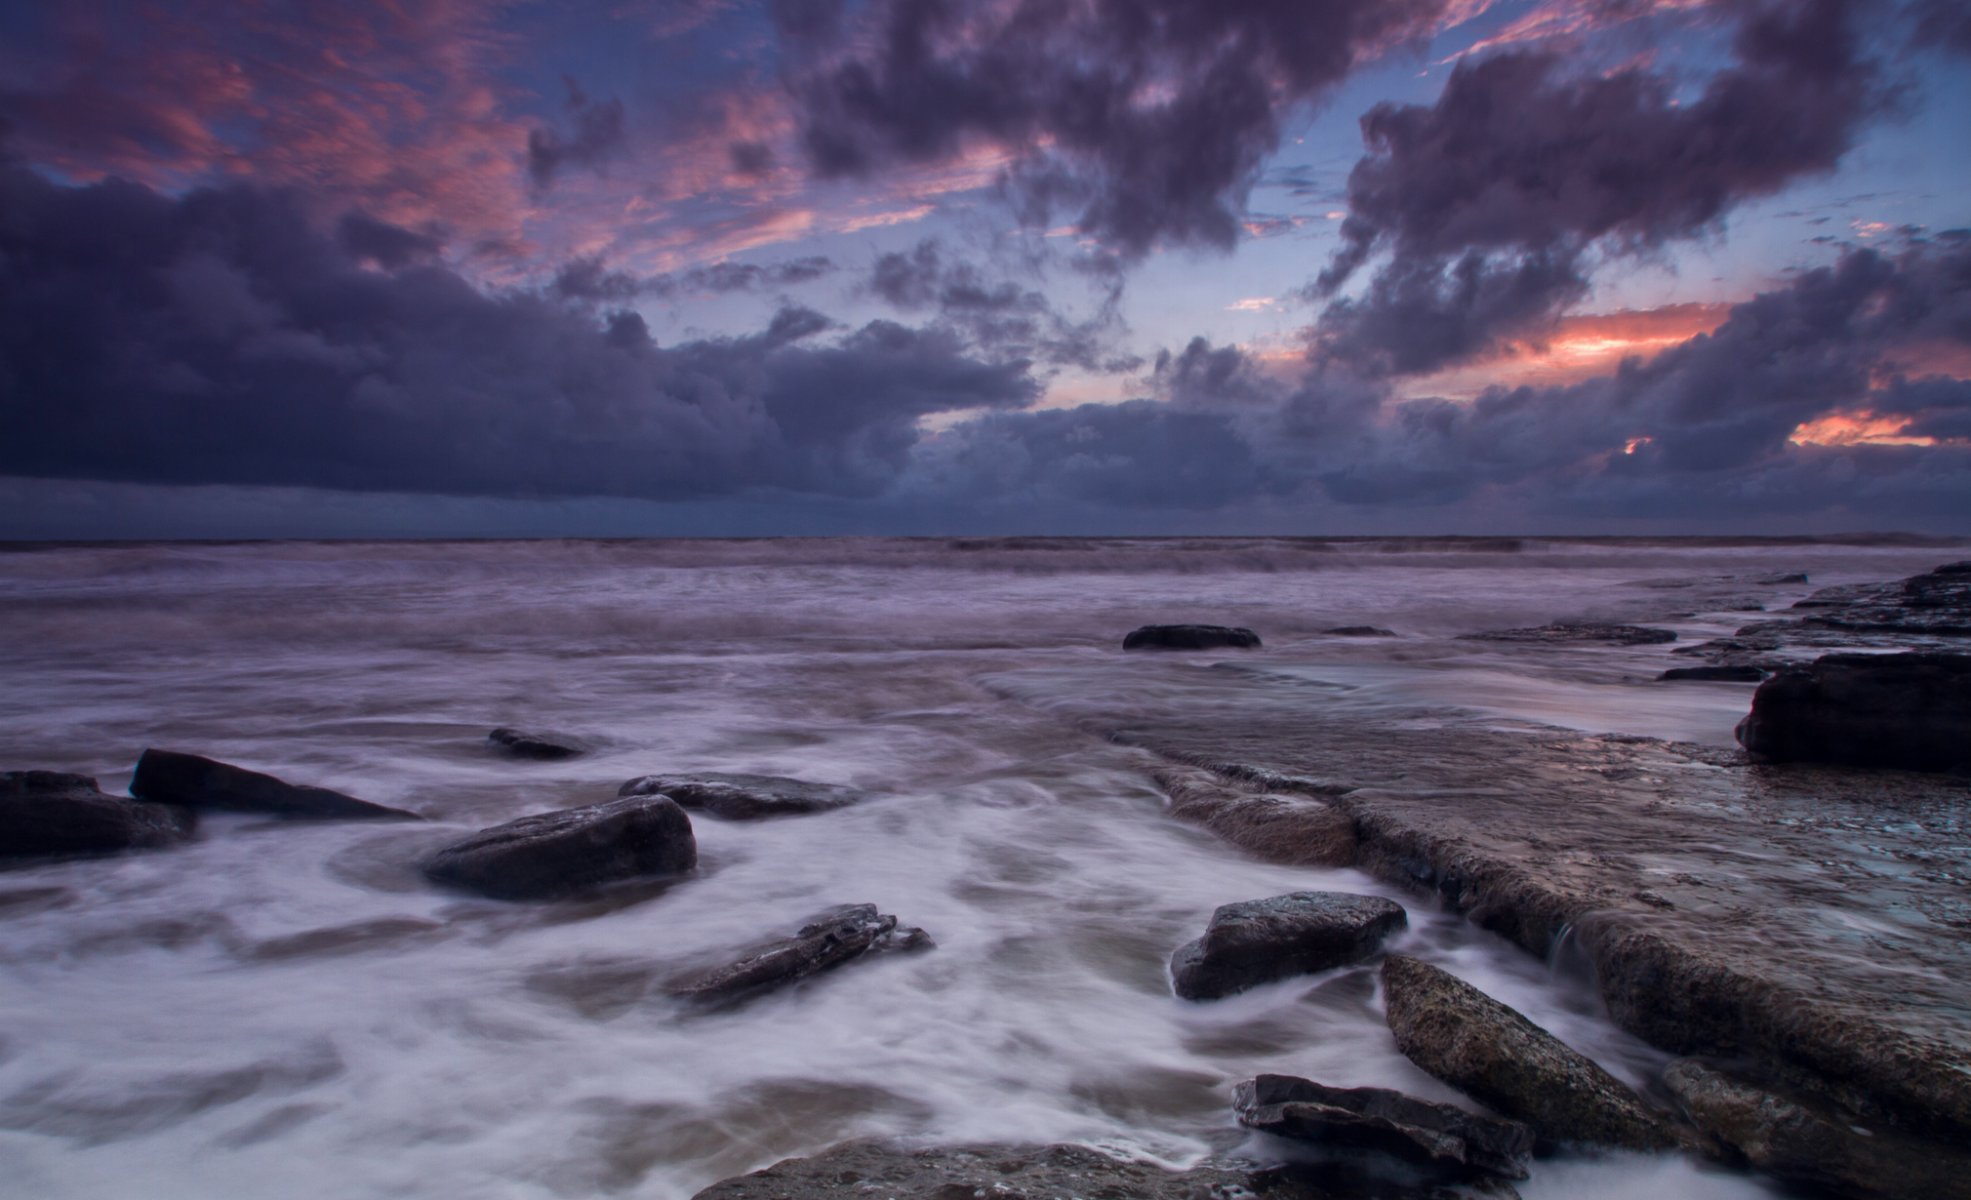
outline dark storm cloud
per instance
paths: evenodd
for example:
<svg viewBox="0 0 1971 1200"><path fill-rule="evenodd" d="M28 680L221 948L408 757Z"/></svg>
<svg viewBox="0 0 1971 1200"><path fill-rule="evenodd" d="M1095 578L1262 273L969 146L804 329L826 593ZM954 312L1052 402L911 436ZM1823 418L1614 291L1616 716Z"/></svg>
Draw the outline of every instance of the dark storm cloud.
<svg viewBox="0 0 1971 1200"><path fill-rule="evenodd" d="M1877 71L1861 57L1853 0L1743 1L1726 7L1738 17L1733 63L1686 103L1667 78L1640 67L1584 76L1559 52L1516 51L1458 64L1434 106L1379 104L1361 119L1368 150L1350 174L1343 246L1311 291L1330 298L1375 255L1389 255L1361 297L1336 300L1323 315L1320 331L1328 353L1385 371L1425 372L1482 350L1499 334L1537 328L1584 295L1595 257L1641 253L1713 228L1735 204L1836 166L1862 123L1886 104Z"/></svg>
<svg viewBox="0 0 1971 1200"><path fill-rule="evenodd" d="M443 239L377 220L365 214L352 212L344 215L337 225L337 236L341 247L353 257L369 261L380 267L393 270L417 261L435 258L443 248Z"/></svg>
<svg viewBox="0 0 1971 1200"><path fill-rule="evenodd" d="M924 414L1027 405L1038 392L1023 363L968 359L949 334L880 322L823 342L832 322L811 310L787 307L758 335L656 347L635 312L615 312L603 320L537 292L484 293L437 264L413 261L392 272L364 267L339 240L316 232L291 196L241 186L168 198L131 183L64 189L20 167L0 166L0 424L0 472L26 476L176 484L223 483L534 497L592 495L660 498L724 495L763 485L850 496L879 493L904 469Z"/></svg>
<svg viewBox="0 0 1971 1200"><path fill-rule="evenodd" d="M561 298L587 302L624 303L641 296L666 297L681 294L721 294L757 291L799 285L825 277L837 270L833 261L823 256L808 256L765 265L725 262L706 265L673 274L642 276L608 268L600 256L582 256L563 265L549 285L550 291Z"/></svg>
<svg viewBox="0 0 1971 1200"><path fill-rule="evenodd" d="M557 174L569 168L597 168L625 150L624 107L620 99L599 100L589 97L573 78L564 78L568 93L566 107L572 131L565 133L548 126L530 130L527 140L528 169L537 186L547 187Z"/></svg>
<svg viewBox="0 0 1971 1200"><path fill-rule="evenodd" d="M874 262L866 284L870 293L903 312L933 312L943 324L963 334L977 349L997 357L1012 356L1097 371L1134 371L1141 360L1115 354L1111 344L1120 327L1115 308L1117 292L1113 286L1094 317L1075 322L1058 311L1042 292L990 276L977 264L960 257L937 239L924 239L909 251L885 253Z"/></svg>
<svg viewBox="0 0 1971 1200"><path fill-rule="evenodd" d="M1088 3L877 0L854 27L800 5L782 5L782 34L796 61L788 80L801 112L803 149L821 176L861 176L892 164L946 161L983 142L1012 151L1008 180L1024 217L1040 224L1065 211L1117 253L1139 257L1159 243L1230 247L1263 157L1277 146L1286 109L1322 97L1368 54L1426 32L1445 0L1094 0Z"/></svg>
<svg viewBox="0 0 1971 1200"><path fill-rule="evenodd" d="M1918 0L1913 9L1916 19L1916 29L1913 41L1918 48L1941 48L1963 55L1971 56L1971 9L1960 0Z"/></svg>

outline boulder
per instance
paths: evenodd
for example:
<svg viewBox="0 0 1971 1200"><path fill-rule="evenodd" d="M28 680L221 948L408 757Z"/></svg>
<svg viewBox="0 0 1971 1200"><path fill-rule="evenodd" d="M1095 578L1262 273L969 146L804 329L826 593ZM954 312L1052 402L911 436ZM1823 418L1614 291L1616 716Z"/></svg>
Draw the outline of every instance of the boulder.
<svg viewBox="0 0 1971 1200"><path fill-rule="evenodd" d="M1391 955L1382 967L1388 1023L1402 1052L1424 1070L1502 1114L1530 1125L1542 1142L1592 1143L1637 1150L1662 1150L1678 1144L1669 1126L1623 1083L1510 1008L1446 972L1414 958Z"/></svg>
<svg viewBox="0 0 1971 1200"><path fill-rule="evenodd" d="M32 770L0 773L0 859L108 853L165 846L185 840L195 829L195 814L183 808L103 794L91 776Z"/></svg>
<svg viewBox="0 0 1971 1200"><path fill-rule="evenodd" d="M687 809L729 820L749 820L816 813L846 807L862 801L864 794L851 788L784 777L738 773L707 773L641 776L620 786L618 796L665 794Z"/></svg>
<svg viewBox="0 0 1971 1200"><path fill-rule="evenodd" d="M1885 1127L1865 1129L1852 1114L1838 1113L1801 1097L1734 1078L1692 1059L1671 1063L1663 1080L1697 1128L1758 1170L1819 1193L1876 1198L1924 1197L1928 1200L1971 1200L1971 1153L1913 1141Z"/></svg>
<svg viewBox="0 0 1971 1200"><path fill-rule="evenodd" d="M552 899L623 881L685 872L696 864L696 845L688 815L673 801L663 796L638 796L521 818L480 832L437 851L423 862L424 875L435 881L500 899L521 900Z"/></svg>
<svg viewBox="0 0 1971 1200"><path fill-rule="evenodd" d="M1272 981L1358 962L1376 953L1387 934L1407 924L1405 910L1395 902L1379 897L1327 892L1303 892L1225 905L1216 909L1203 936L1179 948L1171 958L1173 988L1180 997L1192 1000L1221 998Z"/></svg>
<svg viewBox="0 0 1971 1200"><path fill-rule="evenodd" d="M1773 761L1814 761L1935 771L1971 768L1971 654L1909 653L1905 654L1836 654L1822 656L1809 667L1784 670L1762 684L1754 695L1750 714L1737 725L1736 737L1754 756Z"/></svg>
<svg viewBox="0 0 1971 1200"><path fill-rule="evenodd" d="M899 927L896 916L879 913L874 904L849 904L830 909L813 917L792 936L763 944L733 962L672 979L664 990L681 999L714 1006L744 1001L856 959L886 952L919 952L935 948L930 935L920 928Z"/></svg>
<svg viewBox="0 0 1971 1200"><path fill-rule="evenodd" d="M1398 636L1391 630L1370 625L1352 625L1330 628L1323 631L1327 636L1358 637L1391 637Z"/></svg>
<svg viewBox="0 0 1971 1200"><path fill-rule="evenodd" d="M1602 643L1632 645L1669 643L1677 640L1677 634L1671 630L1633 625L1594 623L1553 623L1545 626L1488 631L1463 635L1466 640L1479 640L1551 644L1572 643Z"/></svg>
<svg viewBox="0 0 1971 1200"><path fill-rule="evenodd" d="M1249 628L1208 625L1150 625L1137 628L1125 637L1123 644L1125 650L1152 648L1159 649L1188 650L1223 648L1260 648L1260 638Z"/></svg>
<svg viewBox="0 0 1971 1200"><path fill-rule="evenodd" d="M199 756L151 748L142 753L129 788L133 795L145 800L194 808L240 811L286 818L333 819L422 819L418 814L357 799L325 788L291 784L271 776Z"/></svg>
<svg viewBox="0 0 1971 1200"><path fill-rule="evenodd" d="M1448 1170L1525 1179L1535 1138L1532 1129L1519 1122L1476 1115L1450 1105L1424 1101L1383 1087L1335 1088L1299 1077L1265 1074L1236 1086L1234 1110L1241 1125L1266 1133L1325 1146L1367 1149Z"/></svg>
<svg viewBox="0 0 1971 1200"><path fill-rule="evenodd" d="M1756 666L1748 665L1712 665L1696 667L1672 668L1661 673L1659 679L1665 681L1692 681L1759 682L1766 678L1767 672Z"/></svg>
<svg viewBox="0 0 1971 1200"><path fill-rule="evenodd" d="M522 731L508 727L499 727L490 731L486 738L489 744L513 757L542 760L556 760L574 757L587 752L588 746L577 739L558 734Z"/></svg>

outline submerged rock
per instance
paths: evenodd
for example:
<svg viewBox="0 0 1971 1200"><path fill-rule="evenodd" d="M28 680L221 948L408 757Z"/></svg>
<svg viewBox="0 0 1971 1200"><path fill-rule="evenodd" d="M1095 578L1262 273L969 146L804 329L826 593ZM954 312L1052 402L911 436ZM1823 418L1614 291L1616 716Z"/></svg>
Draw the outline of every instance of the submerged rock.
<svg viewBox="0 0 1971 1200"><path fill-rule="evenodd" d="M1150 625L1137 628L1125 637L1123 644L1125 650L1149 648L1187 650L1221 648L1258 648L1262 644L1257 634L1249 628L1209 625Z"/></svg>
<svg viewBox="0 0 1971 1200"><path fill-rule="evenodd" d="M620 881L685 872L696 864L696 845L688 816L675 802L664 796L641 796L530 816L480 831L429 856L421 868L431 880L500 899L527 900L558 898Z"/></svg>
<svg viewBox="0 0 1971 1200"><path fill-rule="evenodd" d="M514 757L544 760L558 760L578 756L587 752L588 746L579 740L559 734L528 732L506 727L499 727L490 731L486 739L494 747Z"/></svg>
<svg viewBox="0 0 1971 1200"><path fill-rule="evenodd" d="M1375 954L1388 933L1407 924L1405 910L1395 902L1379 897L1327 892L1303 892L1225 905L1215 910L1204 936L1180 947L1170 959L1174 991L1184 999L1218 999L1268 982L1354 963Z"/></svg>
<svg viewBox="0 0 1971 1200"><path fill-rule="evenodd" d="M151 748L142 752L129 789L139 799L188 807L248 812L287 818L330 819L423 819L416 813L368 802L325 788L288 783L278 778L199 756Z"/></svg>
<svg viewBox="0 0 1971 1200"><path fill-rule="evenodd" d="M1792 1184L1845 1196L1880 1198L1924 1197L1928 1200L1971 1200L1971 1154L1916 1142L1884 1128L1864 1130L1850 1114L1839 1114L1796 1096L1737 1079L1688 1058L1670 1065L1663 1080L1697 1128L1759 1170Z"/></svg>
<svg viewBox="0 0 1971 1200"><path fill-rule="evenodd" d="M1323 631L1327 636L1358 637L1397 637L1393 630L1370 625L1352 625L1330 628Z"/></svg>
<svg viewBox="0 0 1971 1200"><path fill-rule="evenodd" d="M1523 1123L1472 1114L1454 1106L1421 1100L1392 1090L1372 1087L1337 1088L1293 1076L1264 1074L1236 1086L1234 1106L1239 1124L1270 1134L1327 1146L1374 1150L1437 1167L1524 1180L1535 1137L1532 1129Z"/></svg>
<svg viewBox="0 0 1971 1200"><path fill-rule="evenodd" d="M717 1005L740 1002L867 955L888 952L918 952L935 948L930 935L920 928L899 927L896 916L879 913L874 904L843 905L815 916L792 936L764 944L736 961L674 979L665 987L668 994L694 1002Z"/></svg>
<svg viewBox="0 0 1971 1200"><path fill-rule="evenodd" d="M1754 755L1776 761L1818 761L1936 771L1971 768L1971 654L1912 653L1891 655L1855 654L1824 655L1808 668L1783 671L1761 685L1754 695L1750 714L1737 725L1736 738Z"/></svg>
<svg viewBox="0 0 1971 1200"><path fill-rule="evenodd" d="M1755 665L1718 665L1667 669L1658 678L1663 681L1692 681L1761 682L1769 673Z"/></svg>
<svg viewBox="0 0 1971 1200"><path fill-rule="evenodd" d="M0 773L0 859L108 853L165 846L185 840L195 829L196 815L184 808L103 794L91 776L32 770Z"/></svg>
<svg viewBox="0 0 1971 1200"><path fill-rule="evenodd" d="M1542 643L1546 644L1591 642L1630 645L1670 643L1677 640L1677 634L1671 630L1634 625L1595 623L1553 623L1545 626L1488 631L1462 635L1467 640Z"/></svg>
<svg viewBox="0 0 1971 1200"><path fill-rule="evenodd" d="M1637 1150L1667 1149L1677 1143L1669 1127L1624 1084L1514 1010L1446 972L1414 958L1391 955L1382 966L1388 1023L1402 1052L1418 1066L1497 1111L1531 1126L1542 1141L1593 1143Z"/></svg>
<svg viewBox="0 0 1971 1200"><path fill-rule="evenodd" d="M641 776L620 786L618 796L665 794L686 808L729 820L748 820L816 813L851 806L865 798L863 793L851 788L777 776L737 773L706 772L693 774Z"/></svg>

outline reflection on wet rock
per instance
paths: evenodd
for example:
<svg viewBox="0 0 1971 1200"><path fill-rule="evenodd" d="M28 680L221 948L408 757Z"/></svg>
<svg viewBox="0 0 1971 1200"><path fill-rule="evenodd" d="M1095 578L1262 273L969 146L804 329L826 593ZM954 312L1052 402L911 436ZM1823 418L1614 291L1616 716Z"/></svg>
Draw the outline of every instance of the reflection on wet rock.
<svg viewBox="0 0 1971 1200"><path fill-rule="evenodd" d="M633 797L521 818L480 832L444 848L427 858L422 869L431 880L500 899L535 900L568 896L606 885L653 875L673 874L692 869L698 858L689 818L675 802L661 795Z"/></svg>
<svg viewBox="0 0 1971 1200"><path fill-rule="evenodd" d="M868 955L891 952L916 953L935 948L930 935L920 928L899 927L896 916L879 913L873 904L844 905L817 915L790 937L766 943L728 964L680 976L666 984L668 994L697 1004L719 1006L741 1002Z"/></svg>
<svg viewBox="0 0 1971 1200"><path fill-rule="evenodd" d="M1382 897L1323 892L1303 892L1225 905L1214 911L1204 936L1177 949L1171 960L1173 988L1180 997L1194 1000L1219 998L1275 980L1322 971L1356 962L1375 954L1388 934L1407 924L1404 907Z"/></svg>

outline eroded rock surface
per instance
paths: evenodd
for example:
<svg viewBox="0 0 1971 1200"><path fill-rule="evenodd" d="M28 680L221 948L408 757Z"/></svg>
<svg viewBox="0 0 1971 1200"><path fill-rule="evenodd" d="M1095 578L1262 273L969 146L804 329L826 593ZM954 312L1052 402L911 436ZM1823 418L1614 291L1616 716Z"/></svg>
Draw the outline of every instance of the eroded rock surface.
<svg viewBox="0 0 1971 1200"><path fill-rule="evenodd" d="M1220 998L1269 982L1361 961L1377 952L1387 934L1407 924L1403 906L1381 897L1328 892L1302 892L1225 905L1216 909L1203 936L1179 948L1170 960L1174 989L1180 997L1197 1000Z"/></svg>
<svg viewBox="0 0 1971 1200"><path fill-rule="evenodd" d="M1813 761L1937 771L1971 768L1971 654L1912 653L1891 655L1843 654L1822 656L1809 668L1784 670L1760 686L1753 698L1751 712L1737 727L1737 739L1751 752L1769 761Z"/></svg>
<svg viewBox="0 0 1971 1200"><path fill-rule="evenodd" d="M750 820L817 813L850 806L866 798L857 789L778 776L738 773L703 772L688 774L644 775L620 786L618 796L667 795L687 809L728 820Z"/></svg>
<svg viewBox="0 0 1971 1200"><path fill-rule="evenodd" d="M815 916L792 936L761 945L736 961L673 979L664 988L669 994L698 1004L721 1005L741 1002L868 955L892 952L920 952L935 948L930 935L920 928L899 927L896 916L879 913L874 904L843 905Z"/></svg>
<svg viewBox="0 0 1971 1200"><path fill-rule="evenodd" d="M327 788L290 784L276 777L195 755L152 748L143 751L130 784L131 794L143 800L198 809L228 810L299 819L422 819L419 814L366 801Z"/></svg>
<svg viewBox="0 0 1971 1200"><path fill-rule="evenodd" d="M104 794L90 776L33 770L0 773L0 860L53 856L100 854L168 846L185 840L195 830L195 815L187 809Z"/></svg>
<svg viewBox="0 0 1971 1200"><path fill-rule="evenodd" d="M1337 1088L1293 1076L1266 1074L1238 1085L1233 1106L1240 1124L1258 1131L1328 1147L1369 1149L1443 1169L1525 1179L1535 1138L1533 1130L1523 1123L1477 1115L1452 1106L1426 1101L1383 1088Z"/></svg>
<svg viewBox="0 0 1971 1200"><path fill-rule="evenodd" d="M1353 817L1332 801L1303 793L1268 791L1256 785L1227 780L1200 769L1174 767L1153 773L1170 799L1169 815L1200 826L1266 860L1292 865L1341 866L1354 862L1357 848Z"/></svg>
<svg viewBox="0 0 1971 1200"><path fill-rule="evenodd" d="M1625 645L1669 643L1677 640L1677 634L1671 630L1634 625L1595 623L1554 623L1544 626L1487 631L1463 635L1467 640L1538 643L1603 643Z"/></svg>
<svg viewBox="0 0 1971 1200"><path fill-rule="evenodd" d="M524 731L508 727L499 727L490 731L487 737L488 743L495 748L513 757L539 760L560 760L578 756L588 751L587 744L578 739L562 734Z"/></svg>
<svg viewBox="0 0 1971 1200"><path fill-rule="evenodd" d="M1189 650L1223 648L1257 648L1262 644L1257 634L1249 628L1209 625L1151 625L1138 628L1125 636L1123 649L1160 649Z"/></svg>
<svg viewBox="0 0 1971 1200"><path fill-rule="evenodd" d="M437 851L423 862L423 873L434 881L500 899L527 900L559 898L621 881L686 872L696 864L696 845L688 816L673 800L663 796L638 796L526 817L481 831Z"/></svg>
<svg viewBox="0 0 1971 1200"><path fill-rule="evenodd" d="M1389 1026L1401 1051L1420 1067L1499 1112L1530 1125L1543 1141L1588 1143L1638 1150L1662 1150L1677 1144L1668 1126L1619 1080L1512 1009L1443 970L1408 956L1392 955L1382 968Z"/></svg>

